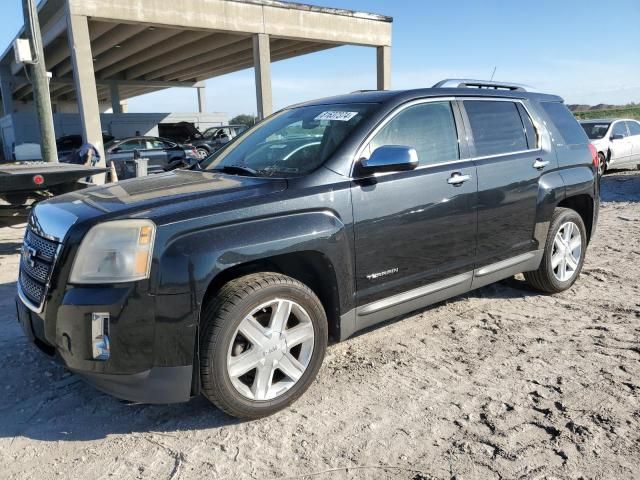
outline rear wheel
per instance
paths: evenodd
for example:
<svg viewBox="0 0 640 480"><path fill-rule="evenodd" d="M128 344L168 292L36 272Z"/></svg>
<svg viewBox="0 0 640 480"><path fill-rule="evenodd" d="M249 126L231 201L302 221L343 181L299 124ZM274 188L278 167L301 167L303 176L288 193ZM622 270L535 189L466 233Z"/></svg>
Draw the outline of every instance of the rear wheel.
<svg viewBox="0 0 640 480"><path fill-rule="evenodd" d="M565 208L556 208L551 221L541 264L537 271L524 273L525 278L531 286L539 290L550 293L558 293L571 287L578 277L584 262L587 235L583 220L579 214L573 210Z"/></svg>
<svg viewBox="0 0 640 480"><path fill-rule="evenodd" d="M259 273L245 276L227 283L205 309L202 317L201 362L202 390L205 396L217 406L234 417L255 418L269 415L292 404L313 382L321 365L327 345L327 321L323 307L316 295L302 283L284 275L273 273Z"/></svg>
<svg viewBox="0 0 640 480"><path fill-rule="evenodd" d="M598 153L599 165L599 170L598 172L600 176L604 175L605 174L607 169L607 165L606 156L602 153Z"/></svg>

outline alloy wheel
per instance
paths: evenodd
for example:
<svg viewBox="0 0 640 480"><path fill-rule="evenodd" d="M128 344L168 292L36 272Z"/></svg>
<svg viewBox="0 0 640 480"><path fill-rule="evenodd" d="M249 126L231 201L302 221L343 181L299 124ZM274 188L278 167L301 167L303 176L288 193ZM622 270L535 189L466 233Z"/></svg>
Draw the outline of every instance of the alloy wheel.
<svg viewBox="0 0 640 480"><path fill-rule="evenodd" d="M598 154L598 161L599 159L598 168L598 172L600 176L604 175L605 172L607 167L606 163L606 159L603 154Z"/></svg>
<svg viewBox="0 0 640 480"><path fill-rule="evenodd" d="M562 282L569 281L576 273L580 264L582 252L582 241L579 227L574 222L567 222L561 225L555 236L553 246L553 252L551 258L551 264L555 278Z"/></svg>
<svg viewBox="0 0 640 480"><path fill-rule="evenodd" d="M234 387L242 396L251 400L260 401L271 400L283 394L295 385L301 378L309 365L313 353L315 333L310 316L299 304L291 300L276 298L257 307L242 320L232 338L227 355L227 372Z"/></svg>

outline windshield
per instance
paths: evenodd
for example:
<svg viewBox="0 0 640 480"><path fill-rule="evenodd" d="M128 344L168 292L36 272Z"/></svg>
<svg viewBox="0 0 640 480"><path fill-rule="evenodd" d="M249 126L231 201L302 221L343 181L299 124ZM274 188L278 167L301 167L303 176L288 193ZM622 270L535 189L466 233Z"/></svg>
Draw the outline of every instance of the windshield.
<svg viewBox="0 0 640 480"><path fill-rule="evenodd" d="M593 140L602 139L606 134L611 124L612 123L592 122L586 122L581 124L589 139Z"/></svg>
<svg viewBox="0 0 640 480"><path fill-rule="evenodd" d="M338 148L360 122L370 114L377 104L334 104L328 105L308 106L285 110L266 121L261 123L210 157L202 164L202 168L220 170L228 169L240 174L241 169L254 175L265 176L300 176L308 174L320 167Z"/></svg>

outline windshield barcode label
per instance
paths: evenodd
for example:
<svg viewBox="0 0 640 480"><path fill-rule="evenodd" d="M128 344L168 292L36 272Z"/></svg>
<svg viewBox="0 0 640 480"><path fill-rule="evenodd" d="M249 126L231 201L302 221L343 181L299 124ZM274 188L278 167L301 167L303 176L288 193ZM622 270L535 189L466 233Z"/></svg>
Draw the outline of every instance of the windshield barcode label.
<svg viewBox="0 0 640 480"><path fill-rule="evenodd" d="M314 120L319 121L325 120L334 121L343 121L345 122L350 120L358 114L358 112L336 111L325 111L317 116Z"/></svg>

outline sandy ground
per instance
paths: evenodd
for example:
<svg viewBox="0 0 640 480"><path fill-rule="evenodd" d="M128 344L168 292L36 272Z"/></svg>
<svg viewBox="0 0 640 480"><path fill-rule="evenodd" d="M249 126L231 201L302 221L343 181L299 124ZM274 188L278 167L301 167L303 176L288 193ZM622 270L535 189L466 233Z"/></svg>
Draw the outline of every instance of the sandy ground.
<svg viewBox="0 0 640 480"><path fill-rule="evenodd" d="M16 321L13 302L21 229L0 229L0 478L87 478L186 479L191 478L274 479L278 478L375 479L581 478L622 479L640 478L640 174L636 172L614 172L603 179L603 202L597 236L590 246L582 276L572 290L556 296L539 295L516 278L501 282L431 308L426 311L330 347L318 380L294 407L261 421L239 422L222 414L200 397L182 405L162 406L129 405L93 390L27 344Z"/></svg>

